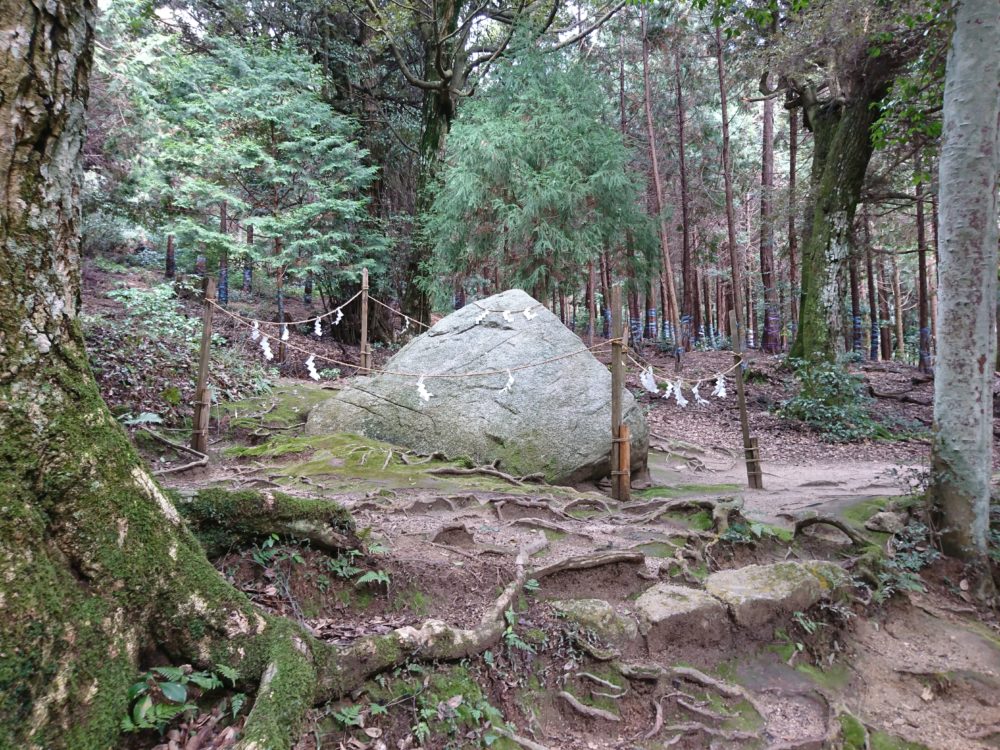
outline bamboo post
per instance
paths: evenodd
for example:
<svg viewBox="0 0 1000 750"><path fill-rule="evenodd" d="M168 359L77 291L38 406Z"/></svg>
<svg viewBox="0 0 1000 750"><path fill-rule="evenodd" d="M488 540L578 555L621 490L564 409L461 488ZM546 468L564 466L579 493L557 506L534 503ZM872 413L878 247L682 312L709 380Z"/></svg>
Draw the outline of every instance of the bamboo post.
<svg viewBox="0 0 1000 750"><path fill-rule="evenodd" d="M199 359L199 365L195 392L194 419L191 448L207 455L208 439L208 430L211 402L211 390L207 385L210 356L210 349L212 330L213 303L215 299L216 285L214 278L206 276L203 281L204 300L203 325Z"/></svg>
<svg viewBox="0 0 1000 750"><path fill-rule="evenodd" d="M370 353L368 347L368 317L369 285L368 270L366 267L362 272L361 301L361 321L360 344L360 368L363 373L368 373L370 369Z"/></svg>
<svg viewBox="0 0 1000 750"><path fill-rule="evenodd" d="M756 455L755 440L750 437L742 368L743 332L738 328L737 311L729 310L729 321L734 351L735 374L737 389L737 399L739 410L744 453L749 487L753 489L763 489L759 468L759 461Z"/></svg>
<svg viewBox="0 0 1000 750"><path fill-rule="evenodd" d="M621 289L620 285L614 285L611 291L612 339L611 375L612 379L611 410L611 432L612 436L611 455L611 486L612 496L616 501L628 498L627 483L624 498L622 494L622 473L628 471L627 466L623 467L621 446L622 434L622 394L624 386L623 347L623 331Z"/></svg>

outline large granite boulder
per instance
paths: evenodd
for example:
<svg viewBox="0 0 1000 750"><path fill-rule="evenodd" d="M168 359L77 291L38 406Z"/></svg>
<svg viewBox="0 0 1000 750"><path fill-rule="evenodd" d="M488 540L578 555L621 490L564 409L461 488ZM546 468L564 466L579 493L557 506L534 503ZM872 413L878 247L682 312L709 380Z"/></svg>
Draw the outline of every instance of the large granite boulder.
<svg viewBox="0 0 1000 750"><path fill-rule="evenodd" d="M571 483L608 476L610 469L610 413L611 379L609 370L587 351L521 371L518 367L581 351L586 346L550 312L522 290L510 290L469 305L453 313L407 344L385 366L386 373L356 378L338 396L317 406L309 415L305 432L315 435L338 432L353 432L423 452L441 451L450 457L467 456L479 464L499 460L501 469L516 475L542 473L552 483ZM648 425L635 399L626 391L623 395L623 416L631 431L633 473L645 468L648 445ZM419 384L419 376L494 371L494 374L457 378L426 378Z"/></svg>

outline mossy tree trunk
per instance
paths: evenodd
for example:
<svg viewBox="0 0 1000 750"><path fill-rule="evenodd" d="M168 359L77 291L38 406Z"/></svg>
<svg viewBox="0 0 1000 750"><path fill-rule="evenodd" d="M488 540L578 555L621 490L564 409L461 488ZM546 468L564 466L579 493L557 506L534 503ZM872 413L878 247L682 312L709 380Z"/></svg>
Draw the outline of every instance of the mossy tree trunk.
<svg viewBox="0 0 1000 750"><path fill-rule="evenodd" d="M1000 5L988 0L964 0L958 4L951 48L947 59L943 117L943 137L939 168L939 268L938 349L935 377L932 495L941 517L945 550L980 567L979 591L982 596L995 595L986 559L993 435L994 325L997 279L992 269L997 268L997 193L1000 164L1000 59L995 52L1000 46Z"/></svg>
<svg viewBox="0 0 1000 750"><path fill-rule="evenodd" d="M812 175L811 216L807 215L808 227L801 253L801 284L798 327L790 356L807 359L816 356L832 360L836 354L837 334L842 329L840 317L843 269L853 244L852 228L856 209L860 201L863 182L873 148L870 135L871 126L878 115L877 105L887 91L887 81L872 81L848 101L840 100L820 101L810 88L800 93L806 124L814 135Z"/></svg>

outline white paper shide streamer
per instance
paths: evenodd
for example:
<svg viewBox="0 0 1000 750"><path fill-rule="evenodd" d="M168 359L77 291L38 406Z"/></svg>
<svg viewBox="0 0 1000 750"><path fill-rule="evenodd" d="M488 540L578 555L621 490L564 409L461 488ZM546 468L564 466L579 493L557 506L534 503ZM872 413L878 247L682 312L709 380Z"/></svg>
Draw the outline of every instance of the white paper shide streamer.
<svg viewBox="0 0 1000 750"><path fill-rule="evenodd" d="M724 375L720 374L717 376L711 396L719 398L727 398L727 393Z"/></svg>
<svg viewBox="0 0 1000 750"><path fill-rule="evenodd" d="M322 336L322 327L320 318L316 318L314 322L314 330L313 332L315 336L320 337Z"/></svg>
<svg viewBox="0 0 1000 750"><path fill-rule="evenodd" d="M315 366L315 354L310 354L309 358L306 360L305 365L308 371L309 377L316 381L320 381L320 376Z"/></svg>
<svg viewBox="0 0 1000 750"><path fill-rule="evenodd" d="M282 325L281 337L281 341L289 341L289 331L287 325Z"/></svg>
<svg viewBox="0 0 1000 750"><path fill-rule="evenodd" d="M502 393L510 393L512 385L514 384L514 379L512 373L510 369L507 370L508 379L505 385L499 392Z"/></svg>
<svg viewBox="0 0 1000 750"><path fill-rule="evenodd" d="M418 395L423 401L428 402L433 395L427 389L424 383L424 376L421 376L418 380L417 385L417 389Z"/></svg>
<svg viewBox="0 0 1000 750"><path fill-rule="evenodd" d="M488 310L484 310L475 318L474 323L476 325L481 324L488 314Z"/></svg>
<svg viewBox="0 0 1000 750"><path fill-rule="evenodd" d="M514 321L509 310L503 310L502 312L502 316L505 321L509 323Z"/></svg>
<svg viewBox="0 0 1000 750"><path fill-rule="evenodd" d="M270 346L269 340L266 335L262 337L260 343L264 358L268 361L273 360L273 353Z"/></svg>
<svg viewBox="0 0 1000 750"><path fill-rule="evenodd" d="M537 313L534 313L530 307L526 307L523 312L524 317L529 321L537 317Z"/></svg>
<svg viewBox="0 0 1000 750"><path fill-rule="evenodd" d="M683 408L687 406L689 402L687 398L683 394L681 381L678 381L674 386L674 395L677 405Z"/></svg>
<svg viewBox="0 0 1000 750"><path fill-rule="evenodd" d="M673 383L668 380L665 385L665 391L660 398L664 399L668 399L672 397L675 387Z"/></svg>
<svg viewBox="0 0 1000 750"><path fill-rule="evenodd" d="M695 399L696 404L701 405L708 405L709 403L706 399L701 396L699 392L699 389L701 385L701 380L694 385L692 392Z"/></svg>
<svg viewBox="0 0 1000 750"><path fill-rule="evenodd" d="M337 307L336 312L337 317L333 320L331 325L338 325L341 321L343 317L342 309Z"/></svg>
<svg viewBox="0 0 1000 750"><path fill-rule="evenodd" d="M659 389L651 366L641 372L639 379L642 386L650 393L654 395L659 395Z"/></svg>
<svg viewBox="0 0 1000 750"><path fill-rule="evenodd" d="M258 321L254 320L252 325L252 329L250 335L251 341L257 341L260 336L260 332L259 325Z"/></svg>

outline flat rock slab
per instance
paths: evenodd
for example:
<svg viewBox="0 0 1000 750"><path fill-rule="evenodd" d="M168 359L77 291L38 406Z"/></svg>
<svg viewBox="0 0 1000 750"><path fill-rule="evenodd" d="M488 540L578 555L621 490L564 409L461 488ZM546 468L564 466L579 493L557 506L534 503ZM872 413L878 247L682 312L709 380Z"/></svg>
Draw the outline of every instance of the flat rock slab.
<svg viewBox="0 0 1000 750"><path fill-rule="evenodd" d="M768 627L775 621L797 611L804 611L818 602L844 583L847 577L843 570L834 564L820 561L783 562L766 565L752 565L735 569L719 571L710 575L705 582L706 591L726 604L738 625L750 629Z"/></svg>
<svg viewBox="0 0 1000 750"><path fill-rule="evenodd" d="M618 643L634 640L638 637L638 625L634 617L619 614L610 603L601 599L571 599L567 600L554 600L550 602L555 611L563 617L585 629L592 631L608 642Z"/></svg>
<svg viewBox="0 0 1000 750"><path fill-rule="evenodd" d="M633 604L638 615L640 632L646 637L650 652L661 651L676 644L715 644L728 636L730 626L725 607L719 600L702 590L662 583L658 583L644 592Z"/></svg>
<svg viewBox="0 0 1000 750"><path fill-rule="evenodd" d="M466 456L483 465L499 459L501 469L516 476L540 473L551 483L573 483L607 476L610 471L611 376L609 370L588 351L581 339L544 307L522 290L512 290L472 303L446 317L404 347L373 377L356 378L339 394L311 411L305 428L308 435L347 432L383 440L424 453L440 451L453 458ZM623 388L623 418L630 428L632 468L635 474L645 469L648 446L648 427L641 409L631 394ZM469 375L443 378L434 375Z"/></svg>

